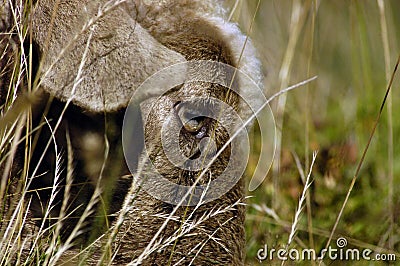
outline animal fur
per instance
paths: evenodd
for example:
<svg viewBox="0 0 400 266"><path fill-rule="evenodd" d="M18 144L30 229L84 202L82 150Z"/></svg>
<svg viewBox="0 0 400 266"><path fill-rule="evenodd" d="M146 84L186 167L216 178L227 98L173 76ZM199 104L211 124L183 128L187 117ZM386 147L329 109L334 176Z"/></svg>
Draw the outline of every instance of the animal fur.
<svg viewBox="0 0 400 266"><path fill-rule="evenodd" d="M32 16L33 37L43 64L39 69L43 88L50 97L56 97L48 114L56 120L65 101L72 99L72 104L67 111L56 140L65 146L66 131L70 132L77 167L75 173L77 181L90 180L95 183L103 165L93 162L102 160L106 146L103 135L108 135L111 155L106 164L103 182L112 184L111 201L117 202L110 212L114 212L122 203L121 195L127 195L124 202L130 207L109 250L104 251L105 241L99 240L89 254L88 264L96 264L108 251L117 254L112 263L121 264L137 260L174 207L156 199L140 188L141 178L154 174L148 171L149 163L142 156L138 164L143 166L139 175L134 180L120 177L130 175L122 159L120 136L122 124L122 115L134 91L147 77L166 66L176 63L194 60L212 60L238 67L257 83L261 84L260 62L256 59L254 47L248 42L241 58L242 50L246 38L236 25L223 19L225 9L214 1L186 0L132 0L113 7L114 1L68 1L38 0ZM242 202L244 198L244 182L241 178L233 188L218 199L197 207L180 207L164 229L156 242L161 244L142 258L142 265L190 264L197 265L243 265L245 255L245 237L244 228L245 208ZM171 165L160 147L160 127L178 102L196 97L215 97L225 101L239 113L249 113L239 96L218 85L199 83L183 84L180 89L166 94L155 100L150 97L158 92L149 92L149 102L159 107L149 112L149 121L144 127L145 139L152 149L150 157L165 177L179 184L190 185L197 174L184 171ZM209 169L207 176L218 177L226 167L230 152L228 148ZM218 149L230 138L221 126L212 121L206 121L207 131L215 127ZM260 100L253 96L252 86L239 79L234 85L256 102ZM188 147L198 140L188 133L186 137L179 140L181 147ZM54 154L48 153L42 171L48 171L54 159ZM77 249L65 252L64 260L78 254ZM176 241L167 240L182 231L186 233L178 237ZM77 206L89 198L81 195L82 201L71 206ZM49 137L45 134L38 140L43 142ZM187 229L187 225L198 223L196 227ZM127 182L131 183L131 190L127 193ZM93 139L93 145L86 144ZM89 194L93 189L84 190ZM85 56L86 45L90 41ZM33 156L33 162L37 161L37 157ZM33 185L39 188L40 182ZM83 56L86 60L81 66ZM98 148L91 151L90 146ZM208 183L205 178L201 184ZM184 218L190 219L182 224ZM82 65L82 72L77 72Z"/></svg>

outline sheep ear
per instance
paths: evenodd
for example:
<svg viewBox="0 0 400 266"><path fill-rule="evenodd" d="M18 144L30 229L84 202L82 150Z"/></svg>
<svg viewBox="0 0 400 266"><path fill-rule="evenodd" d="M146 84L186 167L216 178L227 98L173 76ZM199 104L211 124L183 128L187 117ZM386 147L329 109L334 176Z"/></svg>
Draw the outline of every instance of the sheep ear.
<svg viewBox="0 0 400 266"><path fill-rule="evenodd" d="M33 39L38 47L41 58L41 83L44 90L61 100L65 101L71 98L73 103L89 111L96 112L113 111L127 106L134 91L147 77L166 66L185 61L182 55L165 47L155 39L143 28L120 6L101 5L98 1L83 1L79 0L67 1L39 0L33 18ZM61 2L57 6L55 2Z"/></svg>

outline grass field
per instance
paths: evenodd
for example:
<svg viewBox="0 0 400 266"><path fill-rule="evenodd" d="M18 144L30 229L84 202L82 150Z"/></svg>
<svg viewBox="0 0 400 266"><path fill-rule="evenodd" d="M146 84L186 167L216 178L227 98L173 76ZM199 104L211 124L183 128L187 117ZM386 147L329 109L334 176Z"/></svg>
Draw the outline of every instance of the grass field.
<svg viewBox="0 0 400 266"><path fill-rule="evenodd" d="M319 265L398 265L400 260L400 142L400 92L400 73L395 73L392 86L371 141L369 141L400 52L400 15L400 2L396 0L334 1L301 0L228 0L227 5L233 8L230 18L238 22L244 32L248 32L259 53L265 75L264 88L266 95L271 95L291 85L315 76L316 80L285 94L271 104L277 127L277 148L273 166L262 184L255 191L249 192L246 222L247 246L246 265ZM257 256L262 248L293 250L313 249L319 256L322 249L329 247L336 249L347 240L342 249L371 250L370 258L375 258L375 254L394 254L392 258L382 262L362 260L358 261L332 260L327 257L322 261L280 260L275 252L272 259L260 260ZM30 116L16 118L18 111L23 111L25 107L20 107L1 121L17 121L11 129L0 126L0 170L8 169L21 136L26 143L26 157L34 141L29 134ZM36 82L29 64L28 52L22 46L17 48L21 60L16 60L5 106L0 106L3 116L16 98L16 89L23 79L28 90L36 89ZM260 132L256 126L252 134L252 150L246 176L250 178L254 171L260 150ZM50 247L37 248L37 252L50 252L36 255L48 263L51 256L59 256L58 226L51 239L47 239ZM17 234L21 228L11 222L7 228L1 228L1 244L14 241L17 247L21 247L20 239L2 237L12 231ZM1 182L0 199L5 195L7 186L6 174L0 173ZM13 219L22 224L26 221L22 207ZM22 40L28 35L24 24L18 31ZM0 253L9 251L4 244L0 249ZM26 164L21 166L22 171L27 173ZM361 157L369 144L364 160ZM28 125L26 131L22 131L22 125ZM23 191L25 183L17 185Z"/></svg>
<svg viewBox="0 0 400 266"><path fill-rule="evenodd" d="M260 54L266 74L265 91L269 95L286 86L316 75L317 80L304 87L299 88L272 104L280 138L279 160L275 159L275 164L261 186L255 191L250 193L247 221L247 263L258 265L257 251L266 244L271 248L315 249L317 253L325 247L331 233L333 238L330 245L336 249L336 238L345 237L348 242L347 248L371 249L379 253L394 253L399 261L400 235L400 196L400 147L398 140L400 136L398 110L400 99L398 91L400 78L396 77L375 133L353 188L335 229L333 229L370 136L400 51L398 42L400 34L398 11L400 6L397 1L260 1L255 22L251 35ZM257 7L257 1L243 1L234 17L247 27ZM311 176L311 183L302 202L301 212L296 212L305 184L305 178L309 172L313 150L318 152ZM358 265L387 265L391 262L368 262L363 260ZM294 231L294 239L289 243L289 235ZM282 263L275 256L274 264ZM304 265L309 265L311 261L303 261ZM343 262L332 262L341 266ZM333 261L326 260L326 266ZM266 265L272 261L263 261Z"/></svg>

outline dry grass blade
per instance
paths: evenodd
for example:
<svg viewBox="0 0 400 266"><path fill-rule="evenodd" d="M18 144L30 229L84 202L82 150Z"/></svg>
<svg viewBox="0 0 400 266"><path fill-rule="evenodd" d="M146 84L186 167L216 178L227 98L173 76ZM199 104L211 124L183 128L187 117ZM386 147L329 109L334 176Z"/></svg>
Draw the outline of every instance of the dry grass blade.
<svg viewBox="0 0 400 266"><path fill-rule="evenodd" d="M280 89L287 87L290 81L291 71L297 44L303 27L305 22L306 14L309 7L303 5L302 1L293 1L289 31L289 37L288 42L280 69L279 74ZM287 95L283 94L278 100L276 108L276 126L277 130L276 137L276 156L275 156L272 168L273 172L274 192L274 199L278 199L280 195L279 192L279 171L281 163L280 161L282 149L282 141L283 115L286 107ZM272 207L277 208L275 200Z"/></svg>
<svg viewBox="0 0 400 266"><path fill-rule="evenodd" d="M20 138L22 130L25 117L25 115L23 115L18 123L17 128L13 141L11 153L11 157L10 155L7 160L7 164L1 176L0 185L0 199L3 199L4 196L6 191L5 190L7 186L7 180L8 174L12 166L12 165L16 151L18 142Z"/></svg>
<svg viewBox="0 0 400 266"><path fill-rule="evenodd" d="M345 208L355 183L359 175L360 170L363 163L371 142L376 130L376 128L379 122L388 97L390 91L392 86L392 84L400 62L400 54L399 56L387 87L385 95L379 110L379 112L374 124L370 135L367 143L364 150L361 158L357 166L356 171L354 175L344 201L341 208L329 237L328 241L325 247L327 249L331 242L336 229ZM323 258L320 261L319 265L321 265Z"/></svg>
<svg viewBox="0 0 400 266"><path fill-rule="evenodd" d="M393 146L394 142L393 135L393 107L391 94L388 94L387 112L388 134L388 155L388 201L389 219L390 225L388 231L388 240L389 248L393 249L394 244L393 235L393 230L395 225L394 210L394 193L393 189L394 185L394 150ZM385 4L383 0L376 0L379 8L380 18L381 34L384 53L385 64L386 82L389 82L390 78L390 51L388 29L387 25L385 8Z"/></svg>
<svg viewBox="0 0 400 266"><path fill-rule="evenodd" d="M46 257L44 265L48 265L49 262L56 252L58 247L57 243L61 232L64 219L67 215L66 211L70 195L70 191L73 179L73 153L71 145L71 140L67 131L67 143L68 157L66 182L63 199L59 216L53 233L50 242L49 246L46 251ZM57 187L60 189L60 186Z"/></svg>
<svg viewBox="0 0 400 266"><path fill-rule="evenodd" d="M312 119L312 111L310 107L311 98L310 91L310 87L307 85L305 89L305 101L304 106L306 107L305 112L305 125L304 130L305 152L305 156L306 160L305 163L305 167L308 168L310 164L309 159L310 135L310 127ZM316 18L318 10L318 6L317 1L313 0L310 6L311 23L310 28L310 41L309 57L307 61L307 76L310 76L314 50L314 42L316 26ZM311 248L315 249L313 234L313 226L312 211L311 206L312 206L310 193L307 193L306 197L306 201L307 221L309 234L308 236ZM311 264L315 265L314 260Z"/></svg>
<svg viewBox="0 0 400 266"><path fill-rule="evenodd" d="M311 186L312 182L310 179L313 167L317 156L317 152L314 152L313 154L313 158L309 171L308 175L305 181L305 183L302 194L299 200L298 208L296 212L294 222L293 222L291 231L288 242L288 246L290 245L292 241L296 231L296 227L298 223L300 215L301 212L304 207L304 202L308 188Z"/></svg>
<svg viewBox="0 0 400 266"><path fill-rule="evenodd" d="M307 196L307 192L310 187L312 183L312 179L311 181L310 179L315 161L317 156L317 151L313 152L313 156L309 171L306 179L305 180L304 188L303 189L302 194L299 200L298 205L292 225L288 241L286 246L286 250L287 252L296 234L298 225L299 223L301 213L305 205L305 201ZM284 265L286 261L284 259L280 265ZM302 171L299 167L299 172L301 173ZM304 173L303 171L303 175L304 177Z"/></svg>

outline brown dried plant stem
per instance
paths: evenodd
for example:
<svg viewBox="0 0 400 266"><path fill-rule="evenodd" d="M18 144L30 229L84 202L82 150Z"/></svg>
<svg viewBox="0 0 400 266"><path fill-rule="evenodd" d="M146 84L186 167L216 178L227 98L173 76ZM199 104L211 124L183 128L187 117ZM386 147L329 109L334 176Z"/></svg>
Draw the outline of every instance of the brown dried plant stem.
<svg viewBox="0 0 400 266"><path fill-rule="evenodd" d="M311 99L310 90L310 86L308 83L305 89L305 125L304 129L305 151L305 168L307 169L310 164L309 156L310 130L310 118L312 110L309 106L310 106L310 97ZM313 57L314 49L315 27L315 23L318 9L318 5L316 0L312 0L310 6L310 14L311 18L310 27L310 38L309 45L310 43L309 54L307 64L307 76L311 76L311 68ZM313 232L313 224L311 204L311 197L309 192L307 189L306 200L307 221L308 231L308 237L311 249L315 249L314 237ZM316 265L314 261L312 261L312 265ZM302 181L305 182L305 177Z"/></svg>
<svg viewBox="0 0 400 266"><path fill-rule="evenodd" d="M388 145L387 143L388 151L388 185L388 199L389 219L388 242L389 248L393 250L394 242L393 238L394 220L393 190L394 184L394 162L393 139L393 113L392 100L391 93L389 93L387 102L387 109ZM377 4L379 8L380 18L381 34L384 56L385 62L385 66L386 82L389 82L390 78L390 58L389 37L387 23L386 19L385 4L384 0L377 0Z"/></svg>
<svg viewBox="0 0 400 266"><path fill-rule="evenodd" d="M290 82L291 74L291 70L297 45L303 28L305 24L307 11L310 10L311 1L304 4L302 3L304 2L296 0L292 4L291 18L289 28L289 38L281 66L279 72L279 79L280 89L286 88ZM274 200L272 204L274 209L278 209L278 198L280 194L279 183L280 161L282 147L282 139L283 117L286 105L287 95L283 94L278 100L276 108L276 126L277 130L276 139L276 156L275 156L272 168L273 172Z"/></svg>

